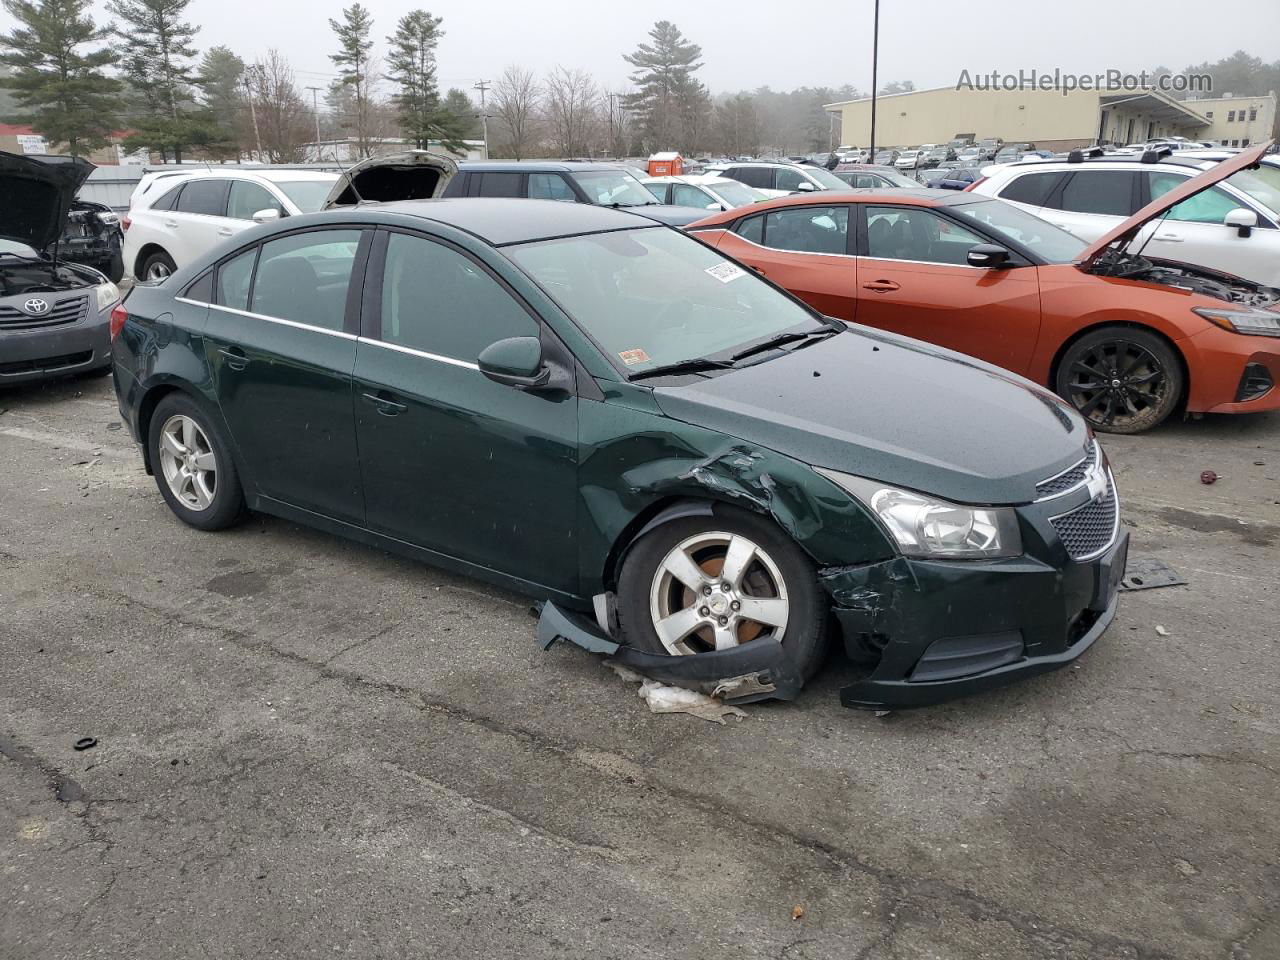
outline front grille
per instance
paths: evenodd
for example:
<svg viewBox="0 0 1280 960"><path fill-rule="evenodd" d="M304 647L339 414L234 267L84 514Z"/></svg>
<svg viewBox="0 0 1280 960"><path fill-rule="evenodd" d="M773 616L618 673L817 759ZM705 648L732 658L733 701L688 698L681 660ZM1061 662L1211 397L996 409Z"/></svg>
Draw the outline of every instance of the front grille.
<svg viewBox="0 0 1280 960"><path fill-rule="evenodd" d="M34 317L16 306L0 305L0 330L37 328L74 323L83 320L87 314L88 306L88 297L83 295L52 303L48 313Z"/></svg>
<svg viewBox="0 0 1280 960"><path fill-rule="evenodd" d="M88 363L93 357L93 350L88 350L71 354L5 363L0 363L0 376L30 373L35 372L46 372L75 367Z"/></svg>
<svg viewBox="0 0 1280 960"><path fill-rule="evenodd" d="M1053 498L1070 490L1083 483L1098 460L1099 452L1098 444L1095 440L1089 446L1085 458L1062 473L1036 484L1037 498L1041 500Z"/></svg>
<svg viewBox="0 0 1280 960"><path fill-rule="evenodd" d="M1068 513L1050 520L1071 559L1079 561L1089 559L1105 551L1113 542L1117 530L1118 506L1114 486L1108 476L1107 490L1095 499Z"/></svg>

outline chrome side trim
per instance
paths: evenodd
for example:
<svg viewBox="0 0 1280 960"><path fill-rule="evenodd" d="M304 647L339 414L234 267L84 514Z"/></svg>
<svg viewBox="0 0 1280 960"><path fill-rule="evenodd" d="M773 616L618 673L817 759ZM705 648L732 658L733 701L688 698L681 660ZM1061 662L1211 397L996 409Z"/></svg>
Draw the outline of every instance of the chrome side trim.
<svg viewBox="0 0 1280 960"><path fill-rule="evenodd" d="M856 259L856 255L845 253L827 253L812 251L791 250L784 248L766 246L751 240L734 231L721 226L709 226L701 229L720 229L730 234L739 240L761 250L807 256L838 257L849 259Z"/></svg>
<svg viewBox="0 0 1280 960"><path fill-rule="evenodd" d="M359 344L380 347L409 355L471 370L479 371L478 364L411 348L375 339L360 337L355 337Z"/></svg>
<svg viewBox="0 0 1280 960"><path fill-rule="evenodd" d="M338 331L277 317L263 315L215 304L206 304L212 309L232 314L261 320L300 329L306 330L350 340L357 340L358 336L342 331Z"/></svg>
<svg viewBox="0 0 1280 960"><path fill-rule="evenodd" d="M197 307L209 307L213 305L206 302L197 301L178 296L174 296L174 301Z"/></svg>

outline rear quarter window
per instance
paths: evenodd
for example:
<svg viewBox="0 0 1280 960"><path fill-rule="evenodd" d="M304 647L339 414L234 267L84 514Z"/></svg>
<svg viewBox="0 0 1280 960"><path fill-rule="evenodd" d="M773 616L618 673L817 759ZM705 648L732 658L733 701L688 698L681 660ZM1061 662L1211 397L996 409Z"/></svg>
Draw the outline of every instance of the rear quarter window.
<svg viewBox="0 0 1280 960"><path fill-rule="evenodd" d="M1061 171L1024 174L1016 178L997 195L1002 199L1037 206L1043 206L1064 175Z"/></svg>

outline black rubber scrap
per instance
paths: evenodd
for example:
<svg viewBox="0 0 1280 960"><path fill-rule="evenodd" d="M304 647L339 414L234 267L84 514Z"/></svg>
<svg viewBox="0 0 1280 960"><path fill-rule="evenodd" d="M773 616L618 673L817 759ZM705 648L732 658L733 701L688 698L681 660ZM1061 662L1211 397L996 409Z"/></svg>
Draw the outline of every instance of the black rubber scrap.
<svg viewBox="0 0 1280 960"><path fill-rule="evenodd" d="M96 738L92 737L84 737L74 742L73 749L77 751L84 751L92 748L96 746L98 742Z"/></svg>

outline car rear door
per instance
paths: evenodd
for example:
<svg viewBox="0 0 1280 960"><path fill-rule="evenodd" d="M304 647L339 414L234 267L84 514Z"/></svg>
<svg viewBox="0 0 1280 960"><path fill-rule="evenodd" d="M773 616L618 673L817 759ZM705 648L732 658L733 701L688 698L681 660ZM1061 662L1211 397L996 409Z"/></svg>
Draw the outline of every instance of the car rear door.
<svg viewBox="0 0 1280 960"><path fill-rule="evenodd" d="M163 221L172 238L172 248L167 250L178 267L182 267L212 250L219 243L232 235L226 216L227 199L230 181L222 178L198 178L187 181L178 197L174 207Z"/></svg>
<svg viewBox="0 0 1280 960"><path fill-rule="evenodd" d="M352 399L352 373L355 362L359 293L371 233L356 227L335 227L286 233L224 259L216 268L213 299L204 336L205 351L220 406L252 488L274 501L357 526L364 522Z"/></svg>
<svg viewBox="0 0 1280 960"><path fill-rule="evenodd" d="M967 266L967 251L976 244L994 242L934 210L918 206L858 204L865 213L859 220L858 296L857 321L944 346L1020 373L1027 369L1039 332L1041 319L1039 285L1035 267L1029 264L994 270Z"/></svg>
<svg viewBox="0 0 1280 960"><path fill-rule="evenodd" d="M548 350L556 347L531 310L493 270L468 251L441 237L405 231L380 230L371 258L355 372L356 422L369 528L415 545L543 587L572 594L577 588L576 524L577 400L573 395L526 391L491 381L478 371L477 357L491 343L510 337L541 336Z"/></svg>
<svg viewBox="0 0 1280 960"><path fill-rule="evenodd" d="M1148 256L1205 266L1272 286L1280 285L1280 230L1271 216L1219 185L1175 205L1165 216L1145 225L1131 245L1132 250L1141 250ZM1153 170L1142 172L1147 200L1155 199L1187 181L1188 176L1178 172ZM1241 236L1239 229L1223 223L1227 214L1240 207L1249 210L1258 216L1258 226L1250 231L1248 236Z"/></svg>
<svg viewBox="0 0 1280 960"><path fill-rule="evenodd" d="M1088 242L1094 241L1131 216L1141 207L1138 172L1129 170L1085 169L1070 172L1054 187L1037 215Z"/></svg>
<svg viewBox="0 0 1280 960"><path fill-rule="evenodd" d="M741 261L803 300L821 313L848 321L854 321L858 303L857 274L852 235L849 226L852 204L814 204L802 206L791 206L746 217L719 241L718 249Z"/></svg>

